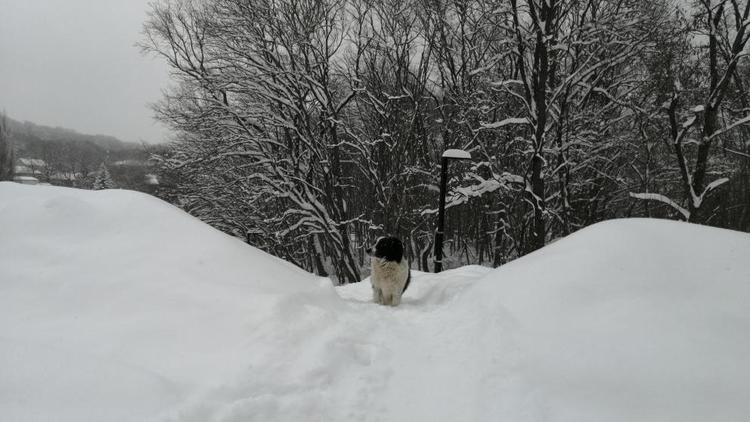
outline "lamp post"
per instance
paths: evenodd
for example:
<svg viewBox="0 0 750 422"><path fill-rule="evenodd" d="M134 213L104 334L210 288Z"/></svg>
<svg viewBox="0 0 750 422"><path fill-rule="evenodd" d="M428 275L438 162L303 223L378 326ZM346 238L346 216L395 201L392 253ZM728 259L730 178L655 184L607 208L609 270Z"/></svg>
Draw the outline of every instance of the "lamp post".
<svg viewBox="0 0 750 422"><path fill-rule="evenodd" d="M442 272L443 245L444 231L445 209L447 182L447 169L449 160L453 159L458 160L467 160L472 158L467 151L456 149L448 149L442 154L441 165L441 170L440 193L438 215L438 223L435 235L434 266L434 273Z"/></svg>

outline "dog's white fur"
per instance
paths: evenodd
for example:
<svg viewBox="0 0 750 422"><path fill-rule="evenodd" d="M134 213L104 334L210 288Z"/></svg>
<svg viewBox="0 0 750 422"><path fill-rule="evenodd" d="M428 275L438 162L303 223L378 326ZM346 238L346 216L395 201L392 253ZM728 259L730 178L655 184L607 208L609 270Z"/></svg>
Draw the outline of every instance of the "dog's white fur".
<svg viewBox="0 0 750 422"><path fill-rule="evenodd" d="M371 265L372 269L371 280L373 291L373 300L377 303L382 305L397 306L400 304L402 295L409 275L409 267L406 259L403 259L399 262L391 261L373 256L371 259Z"/></svg>

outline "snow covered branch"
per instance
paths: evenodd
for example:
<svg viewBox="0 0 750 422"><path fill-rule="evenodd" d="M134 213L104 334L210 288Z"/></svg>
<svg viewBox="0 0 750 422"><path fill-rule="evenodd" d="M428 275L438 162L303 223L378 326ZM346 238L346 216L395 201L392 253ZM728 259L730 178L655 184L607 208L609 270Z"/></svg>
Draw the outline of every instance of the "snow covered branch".
<svg viewBox="0 0 750 422"><path fill-rule="evenodd" d="M663 195L654 193L634 193L630 192L630 197L643 200L647 200L656 201L665 204L669 206L673 209L681 214L685 221L688 221L690 218L690 213L686 208L682 207L667 197Z"/></svg>

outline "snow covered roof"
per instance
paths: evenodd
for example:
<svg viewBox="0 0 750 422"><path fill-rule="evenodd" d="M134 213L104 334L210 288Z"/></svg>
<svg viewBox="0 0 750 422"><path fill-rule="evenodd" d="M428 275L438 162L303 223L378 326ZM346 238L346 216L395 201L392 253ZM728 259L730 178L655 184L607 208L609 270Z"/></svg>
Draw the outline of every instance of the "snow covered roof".
<svg viewBox="0 0 750 422"><path fill-rule="evenodd" d="M16 165L15 168L15 173L18 174L43 174L42 168L40 167L32 167L24 165Z"/></svg>
<svg viewBox="0 0 750 422"><path fill-rule="evenodd" d="M122 160L116 161L111 164L114 166L147 166L148 164L146 161L133 159L128 159L126 160Z"/></svg>
<svg viewBox="0 0 750 422"><path fill-rule="evenodd" d="M27 175L39 175L43 174L43 171L47 164L44 160L39 159L25 158L19 158L16 160L15 171L16 174Z"/></svg>
<svg viewBox="0 0 750 422"><path fill-rule="evenodd" d="M14 176L13 181L18 183L25 184L34 185L39 183L39 181L37 178L30 176Z"/></svg>
<svg viewBox="0 0 750 422"><path fill-rule="evenodd" d="M82 177L84 176L80 173L54 172L56 173L54 173L50 175L50 179L54 180L69 181L73 181Z"/></svg>
<svg viewBox="0 0 750 422"><path fill-rule="evenodd" d="M148 185L159 185L159 183L158 176L154 174L147 174L143 177L145 177L145 183Z"/></svg>
<svg viewBox="0 0 750 422"><path fill-rule="evenodd" d="M471 159L471 157L470 153L464 150L456 149L447 149L442 155L443 158L460 159Z"/></svg>
<svg viewBox="0 0 750 422"><path fill-rule="evenodd" d="M23 158L19 158L16 160L17 164L30 167L43 167L47 166L45 161L41 159Z"/></svg>

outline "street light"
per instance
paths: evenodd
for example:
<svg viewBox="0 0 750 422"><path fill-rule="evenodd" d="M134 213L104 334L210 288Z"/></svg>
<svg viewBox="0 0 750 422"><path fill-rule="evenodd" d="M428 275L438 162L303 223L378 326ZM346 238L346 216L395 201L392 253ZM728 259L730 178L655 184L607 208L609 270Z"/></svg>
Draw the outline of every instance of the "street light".
<svg viewBox="0 0 750 422"><path fill-rule="evenodd" d="M444 227L444 219L447 182L447 169L449 160L453 159L458 160L467 160L471 159L471 155L467 151L456 149L448 149L442 154L441 167L441 179L438 218L438 226L435 234L434 269L435 273L441 272L442 268Z"/></svg>

